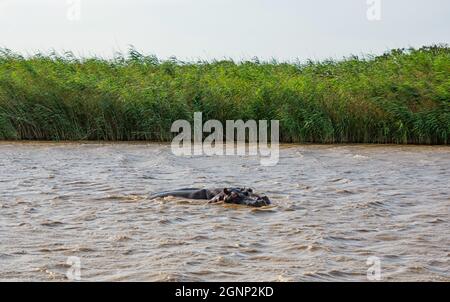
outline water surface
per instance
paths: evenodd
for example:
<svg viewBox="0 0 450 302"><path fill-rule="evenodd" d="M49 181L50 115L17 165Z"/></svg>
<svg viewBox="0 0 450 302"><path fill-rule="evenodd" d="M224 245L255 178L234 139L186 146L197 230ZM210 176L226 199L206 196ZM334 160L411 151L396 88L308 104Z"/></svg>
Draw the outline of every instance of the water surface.
<svg viewBox="0 0 450 302"><path fill-rule="evenodd" d="M380 259L382 280L391 281L450 281L449 264L450 252L449 217L450 195L450 148L430 146L389 146L343 145L282 146L280 162L276 167L261 167L258 158L240 157L174 157L168 145L154 144L52 143L5 143L0 143L0 280L66 280L67 258L73 255L81 259L81 280L106 281L324 281L367 280L368 258L374 256ZM149 193L181 187L234 186L251 186L269 195L276 206L263 209L208 204L203 201L176 200L172 198L148 200Z"/></svg>

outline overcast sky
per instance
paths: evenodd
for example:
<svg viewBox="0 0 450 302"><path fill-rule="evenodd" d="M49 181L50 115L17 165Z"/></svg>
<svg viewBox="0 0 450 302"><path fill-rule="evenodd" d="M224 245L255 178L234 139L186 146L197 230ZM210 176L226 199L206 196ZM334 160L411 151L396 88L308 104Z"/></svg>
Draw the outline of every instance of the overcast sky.
<svg viewBox="0 0 450 302"><path fill-rule="evenodd" d="M70 50L81 56L96 55L109 57L116 51L126 51L131 43L140 51L163 58L174 56L184 60L207 59L229 57L236 59L244 59L257 56L263 59L276 58L280 60L338 58L352 54L372 53L379 54L390 48L414 46L436 43L450 43L450 0L206 0L0 0L0 46L24 53L33 53L38 50ZM377 1L381 1L379 12Z"/></svg>

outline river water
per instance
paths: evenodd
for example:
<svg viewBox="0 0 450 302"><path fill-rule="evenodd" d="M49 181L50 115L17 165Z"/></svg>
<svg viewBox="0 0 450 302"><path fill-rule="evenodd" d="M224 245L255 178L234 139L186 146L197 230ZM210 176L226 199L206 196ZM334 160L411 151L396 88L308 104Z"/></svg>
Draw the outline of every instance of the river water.
<svg viewBox="0 0 450 302"><path fill-rule="evenodd" d="M450 281L450 229L449 218L450 196L450 148L445 146L293 145L281 146L279 164L273 167L262 167L256 157L177 157L170 152L170 146L162 144L98 143L20 143L2 142L0 146L0 280L67 280L72 277L74 258L83 281L327 281L366 280L374 278L389 281ZM149 193L183 187L217 187L234 185L253 187L271 198L275 206L259 209L169 198L148 200Z"/></svg>

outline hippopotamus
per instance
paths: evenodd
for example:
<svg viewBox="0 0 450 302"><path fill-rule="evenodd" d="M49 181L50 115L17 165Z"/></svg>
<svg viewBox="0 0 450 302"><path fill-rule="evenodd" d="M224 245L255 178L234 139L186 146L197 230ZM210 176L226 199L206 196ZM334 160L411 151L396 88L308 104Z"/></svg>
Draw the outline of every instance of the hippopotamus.
<svg viewBox="0 0 450 302"><path fill-rule="evenodd" d="M211 203L214 203L222 201L229 204L237 204L258 207L270 205L271 203L268 196L256 194L252 188L219 188L209 189L185 188L176 190L157 193L150 196L150 199L166 197L170 196L190 199L207 200Z"/></svg>

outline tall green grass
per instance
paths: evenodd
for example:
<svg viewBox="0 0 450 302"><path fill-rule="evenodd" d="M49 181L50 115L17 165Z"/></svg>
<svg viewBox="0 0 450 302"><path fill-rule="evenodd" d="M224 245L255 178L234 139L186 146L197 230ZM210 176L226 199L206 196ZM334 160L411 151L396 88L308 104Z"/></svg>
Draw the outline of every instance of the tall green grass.
<svg viewBox="0 0 450 302"><path fill-rule="evenodd" d="M206 62L183 62L173 59L162 61L153 56L144 56L132 48L127 55L120 55L110 60L98 58L78 58L70 53L37 55L25 58L6 49L0 50L0 139L79 140L143 140L166 141L172 138L170 127L173 121L179 119L193 120L193 111L202 111L204 119L232 120L243 119L280 119L281 142L350 143L398 143L447 144L450 140L450 48L445 44L417 49L396 49L379 56L351 57L338 61L329 60L318 62L295 63L250 61L236 62L229 60Z"/></svg>

